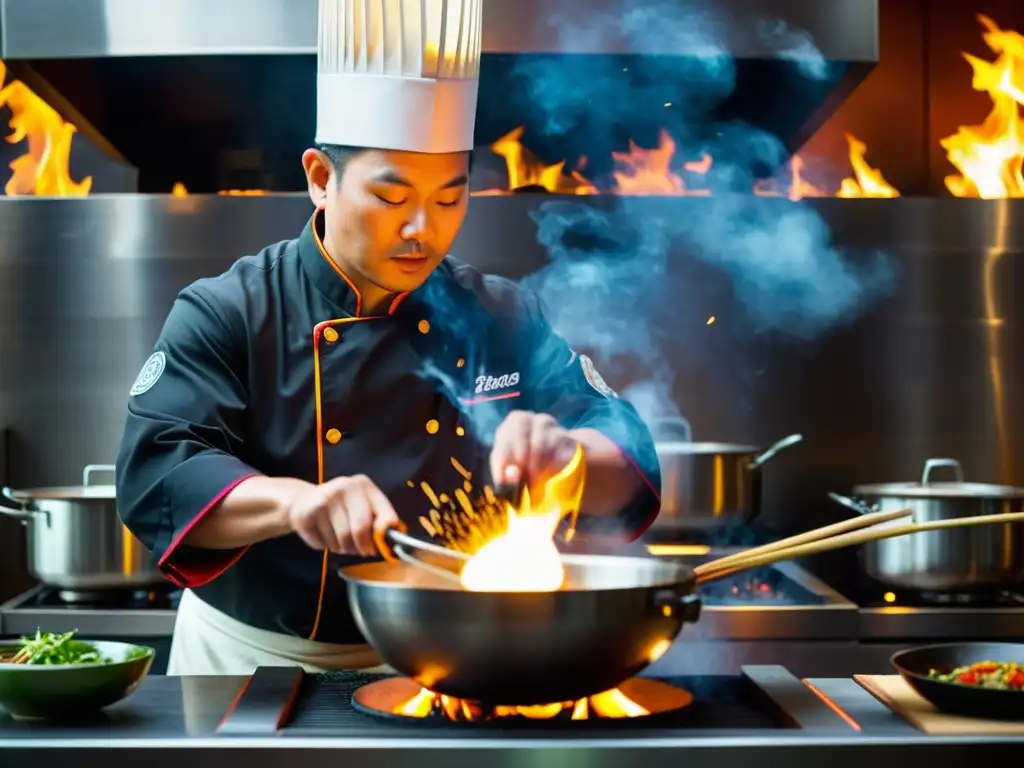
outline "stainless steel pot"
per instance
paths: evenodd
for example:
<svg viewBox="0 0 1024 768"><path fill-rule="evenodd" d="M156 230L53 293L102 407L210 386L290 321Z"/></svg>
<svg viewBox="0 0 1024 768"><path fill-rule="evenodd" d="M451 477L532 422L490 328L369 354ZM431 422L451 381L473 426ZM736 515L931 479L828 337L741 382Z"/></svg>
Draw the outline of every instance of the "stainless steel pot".
<svg viewBox="0 0 1024 768"><path fill-rule="evenodd" d="M662 506L660 515L654 523L656 527L689 530L704 530L733 523L749 524L759 515L761 507L762 466L779 452L801 441L803 435L793 434L777 442L765 451L753 446L683 441L655 443L662 476Z"/></svg>
<svg viewBox="0 0 1024 768"><path fill-rule="evenodd" d="M887 585L929 592L966 593L1020 588L1024 579L1024 523L1009 523L920 533L867 543L863 551L863 567L868 576ZM832 499L861 514L909 508L913 510L913 522L918 523L1020 511L1024 510L1024 488L964 482L963 471L958 461L947 458L932 458L925 462L920 482L860 485L853 488L856 499L830 493ZM953 469L955 481L932 481L933 470L943 467Z"/></svg>
<svg viewBox="0 0 1024 768"><path fill-rule="evenodd" d="M0 513L21 521L27 528L28 567L32 576L41 582L72 594L123 588L143 588L167 582L157 569L151 553L124 527L117 513L115 485L92 485L93 474L114 472L114 466L91 465L84 468L82 487L59 487L24 490L1 489L0 496L15 507L10 508L0 503Z"/></svg>
<svg viewBox="0 0 1024 768"><path fill-rule="evenodd" d="M344 567L339 573L348 583L349 602L359 628L388 665L434 692L487 703L511 705L531 705L575 700L611 689L641 671L665 651L687 621L697 621L700 607L693 570L680 563L651 558L568 555L562 557L567 586L555 592L528 593L472 592L404 562L377 562Z"/></svg>

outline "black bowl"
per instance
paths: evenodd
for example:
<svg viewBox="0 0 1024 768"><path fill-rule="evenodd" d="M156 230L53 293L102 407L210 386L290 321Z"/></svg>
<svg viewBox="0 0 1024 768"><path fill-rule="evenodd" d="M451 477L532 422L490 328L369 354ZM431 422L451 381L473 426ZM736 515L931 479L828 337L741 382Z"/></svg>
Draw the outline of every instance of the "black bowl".
<svg viewBox="0 0 1024 768"><path fill-rule="evenodd" d="M984 661L1008 663L1024 663L1024 644L1002 643L959 643L928 646L905 650L894 654L890 662L912 688L939 710L951 714L983 719L1024 720L1024 691L993 689L936 680L928 676L931 669L946 673L956 668Z"/></svg>

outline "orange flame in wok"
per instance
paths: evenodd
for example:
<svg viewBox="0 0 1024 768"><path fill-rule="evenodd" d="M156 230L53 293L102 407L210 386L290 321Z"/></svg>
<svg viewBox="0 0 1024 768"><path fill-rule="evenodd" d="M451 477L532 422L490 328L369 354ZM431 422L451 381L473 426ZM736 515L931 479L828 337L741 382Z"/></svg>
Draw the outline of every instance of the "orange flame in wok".
<svg viewBox="0 0 1024 768"><path fill-rule="evenodd" d="M524 492L523 502L519 510L507 505L508 523L506 531L487 542L466 562L461 571L461 583L466 590L497 592L545 592L558 590L564 583L564 569L553 537L563 517L578 515L584 486L585 466L582 447L578 446L571 461L557 474L545 482L543 495L537 500L531 500L529 492Z"/></svg>

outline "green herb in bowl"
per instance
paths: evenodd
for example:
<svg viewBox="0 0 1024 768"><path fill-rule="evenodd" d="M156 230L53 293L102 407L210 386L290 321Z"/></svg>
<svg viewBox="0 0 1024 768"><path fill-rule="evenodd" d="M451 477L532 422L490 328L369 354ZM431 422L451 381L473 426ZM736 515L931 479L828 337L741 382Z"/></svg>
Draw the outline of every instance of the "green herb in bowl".
<svg viewBox="0 0 1024 768"><path fill-rule="evenodd" d="M60 719L90 716L130 695L147 675L155 655L153 648L124 643L80 640L72 632L56 634L37 631L35 635L24 637L19 641L0 641L0 707L18 719Z"/></svg>
<svg viewBox="0 0 1024 768"><path fill-rule="evenodd" d="M21 646L16 652L0 655L0 663L40 665L109 664L110 660L100 655L94 646L85 642L73 640L76 631L61 634L45 633L38 630L34 637L22 637Z"/></svg>

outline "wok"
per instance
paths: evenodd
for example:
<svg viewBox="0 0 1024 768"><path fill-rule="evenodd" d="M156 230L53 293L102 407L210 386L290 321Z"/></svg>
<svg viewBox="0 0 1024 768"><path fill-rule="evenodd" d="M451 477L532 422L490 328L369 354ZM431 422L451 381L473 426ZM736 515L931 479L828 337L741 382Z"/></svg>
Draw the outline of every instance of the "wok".
<svg viewBox="0 0 1024 768"><path fill-rule="evenodd" d="M910 515L910 509L866 515L692 568L680 562L662 558L591 555L562 555L567 580L560 590L548 592L478 592L463 590L456 580L439 575L442 548L431 546L427 568L392 560L343 567L338 574L348 582L348 598L356 623L386 664L433 692L487 704L522 706L569 702L610 690L641 671L665 652L686 624L698 621L700 609L698 585L759 566L886 537L939 527L975 525L1024 518L1018 514L862 531L856 530ZM393 531L388 537L406 549L424 545Z"/></svg>
<svg viewBox="0 0 1024 768"><path fill-rule="evenodd" d="M931 670L946 674L957 668L985 661L1024 664L1024 644L1002 643L955 643L908 649L893 655L891 663L908 684L940 711L973 718L1024 720L1024 691L998 689L944 682L928 677Z"/></svg>
<svg viewBox="0 0 1024 768"><path fill-rule="evenodd" d="M432 691L465 699L512 706L571 701L611 689L649 665L679 633L684 623L697 621L700 608L694 571L680 563L650 558L568 555L562 557L568 585L555 592L525 593L470 592L438 576L402 562L374 562L342 569L356 623L386 663Z"/></svg>

